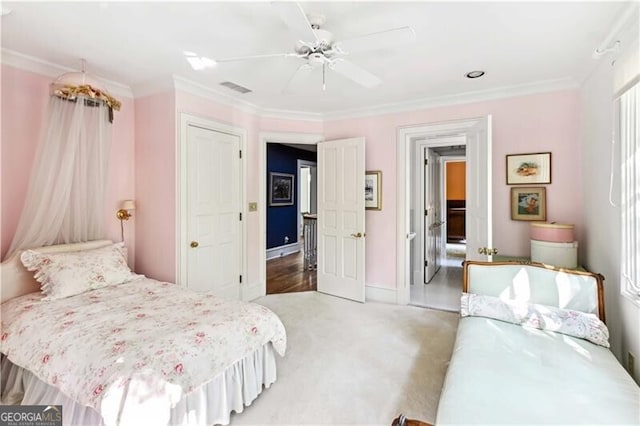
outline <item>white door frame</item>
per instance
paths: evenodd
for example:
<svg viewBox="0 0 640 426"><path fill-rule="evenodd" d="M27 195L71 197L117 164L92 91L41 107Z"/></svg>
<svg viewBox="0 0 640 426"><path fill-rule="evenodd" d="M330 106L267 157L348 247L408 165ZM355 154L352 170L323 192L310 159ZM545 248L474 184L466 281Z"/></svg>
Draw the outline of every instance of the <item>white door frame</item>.
<svg viewBox="0 0 640 426"><path fill-rule="evenodd" d="M268 143L305 144L317 144L323 140L323 135L319 134L279 132L260 132L259 137L258 168L258 206L259 218L258 231L259 239L258 243L259 251L259 281L257 284L257 294L251 296L255 298L266 295L266 210L267 206L266 193L267 184L266 180L267 166L266 162L267 158L266 149Z"/></svg>
<svg viewBox="0 0 640 426"><path fill-rule="evenodd" d="M411 274L410 267L410 245L410 217L411 184L410 163L412 156L412 145L424 139L440 135L451 135L457 133L464 133L478 123L483 118L471 118L466 119L398 128L397 135L397 221L396 240L397 254L396 262L397 268L397 303L405 305L410 302L410 295L409 286Z"/></svg>
<svg viewBox="0 0 640 426"><path fill-rule="evenodd" d="M176 160L176 174L178 178L176 184L177 199L176 214L176 239L177 243L176 252L176 272L177 284L186 286L188 266L187 261L187 252L189 243L187 230L188 210L188 198L187 183L188 179L187 162L187 127L191 125L218 132L230 134L239 137L241 152L246 153L247 132L244 128L233 126L206 118L186 113L179 113L179 130ZM239 211L243 218L241 225L241 275L246 278L247 266L246 214L245 210L246 198L246 169L244 161L240 161L240 184L241 190ZM240 284L240 294L242 300L248 300L245 284Z"/></svg>
<svg viewBox="0 0 640 426"><path fill-rule="evenodd" d="M300 176L301 176L301 168L316 168L316 182L317 180L317 160L316 162L305 160L297 159L297 176L298 182L297 201L298 199L297 230L298 234L297 237L298 245L300 242L300 234L302 222L301 213L301 204L300 204L302 192ZM316 199L317 197L317 183L316 185ZM316 205L317 207L317 200Z"/></svg>
<svg viewBox="0 0 640 426"><path fill-rule="evenodd" d="M415 214L414 218L416 238L419 242L414 261L419 263L420 267L416 273L417 265L412 272L414 283L418 280L421 285L426 282L424 263L426 257L425 242L424 215L425 201L425 185L426 179L423 161L424 161L424 150L432 148L459 145L466 145L466 137L462 136L439 136L435 137L427 135L418 138L413 138L413 145L411 149L415 152L415 171L411 179L418 179L418 183L414 192L414 196L419 204L419 208L415 208ZM443 214L443 209L446 213L446 200L443 191L446 183L442 180L443 172L440 166L440 174L441 178L440 187L434 189L440 192L440 197L441 207L438 213L440 220L447 217ZM439 156L439 163L442 164L441 159L446 157ZM445 229L447 227L441 227L441 232Z"/></svg>

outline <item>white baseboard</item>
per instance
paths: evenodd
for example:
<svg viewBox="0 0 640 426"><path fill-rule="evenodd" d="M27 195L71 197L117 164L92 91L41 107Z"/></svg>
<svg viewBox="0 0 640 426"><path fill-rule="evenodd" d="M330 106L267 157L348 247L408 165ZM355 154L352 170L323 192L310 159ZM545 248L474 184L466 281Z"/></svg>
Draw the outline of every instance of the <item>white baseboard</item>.
<svg viewBox="0 0 640 426"><path fill-rule="evenodd" d="M242 286L242 299L245 301L251 301L263 296L263 285L259 282L249 284Z"/></svg>
<svg viewBox="0 0 640 426"><path fill-rule="evenodd" d="M394 288L384 287L375 285L371 285L367 284L365 287L365 300L368 302L379 302L384 303L397 304L397 290Z"/></svg>
<svg viewBox="0 0 640 426"><path fill-rule="evenodd" d="M280 257L299 252L300 248L299 242L272 248L266 250L266 261L271 260Z"/></svg>

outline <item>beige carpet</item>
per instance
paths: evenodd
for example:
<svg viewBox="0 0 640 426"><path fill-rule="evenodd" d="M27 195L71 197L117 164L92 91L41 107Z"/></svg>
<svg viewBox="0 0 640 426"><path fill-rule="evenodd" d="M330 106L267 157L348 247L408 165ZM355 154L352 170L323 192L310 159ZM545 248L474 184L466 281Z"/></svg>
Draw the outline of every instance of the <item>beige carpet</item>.
<svg viewBox="0 0 640 426"><path fill-rule="evenodd" d="M314 292L269 295L256 300L279 315L287 330L288 344L286 357L278 359L278 380L240 414L233 414L231 424L334 424L389 425L399 413L428 422L434 422L440 392L448 362L450 358L458 320L457 314L415 307L369 303L361 304Z"/></svg>

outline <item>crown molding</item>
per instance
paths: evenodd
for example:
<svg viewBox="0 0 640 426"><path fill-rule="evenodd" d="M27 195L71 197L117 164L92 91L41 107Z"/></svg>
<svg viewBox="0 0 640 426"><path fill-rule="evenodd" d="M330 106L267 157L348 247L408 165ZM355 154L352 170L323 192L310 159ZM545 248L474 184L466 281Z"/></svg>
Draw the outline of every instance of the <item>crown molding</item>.
<svg viewBox="0 0 640 426"><path fill-rule="evenodd" d="M239 99L237 97L230 95L193 81L174 75L173 80L175 89L219 103L228 106L233 107L248 113L257 115L261 118L283 119L312 121L323 122L323 114L300 111L293 111L264 108L250 102Z"/></svg>
<svg viewBox="0 0 640 426"><path fill-rule="evenodd" d="M0 62L18 69L24 70L47 76L52 78L56 78L64 73L78 71L78 70L47 61L6 48L1 48ZM133 92L129 86L110 80L105 79L98 76L92 76L103 82L111 95L130 98L134 97Z"/></svg>
<svg viewBox="0 0 640 426"><path fill-rule="evenodd" d="M169 92L172 92L174 88L174 80L170 75L165 77L146 81L144 83L138 84L133 87L133 94L136 99L146 97L152 95Z"/></svg>
<svg viewBox="0 0 640 426"><path fill-rule="evenodd" d="M238 99L230 95L220 92L209 87L175 75L172 76L175 89L228 106L233 107L245 112L258 115L260 110L258 106L246 101Z"/></svg>
<svg viewBox="0 0 640 426"><path fill-rule="evenodd" d="M132 88L118 82L102 79L111 94L124 97L137 98L174 90L181 91L264 118L318 122L391 114L440 107L472 103L533 94L579 88L579 84L572 78L557 79L460 94L425 98L414 100L325 113L264 108L252 103L181 77L174 75L173 76L150 81ZM56 64L2 47L0 62L21 69L55 78L63 73L77 70Z"/></svg>
<svg viewBox="0 0 640 426"><path fill-rule="evenodd" d="M266 108L260 110L260 118L285 119L315 122L324 122L325 118L325 114L321 113L308 112L302 111L295 111L274 109L270 109Z"/></svg>
<svg viewBox="0 0 640 426"><path fill-rule="evenodd" d="M473 103L556 91L575 89L579 87L579 83L570 77L558 79L542 81L493 89L463 93L459 94L425 98L403 102L391 103L371 107L346 110L323 114L324 120L335 120L382 115L427 109L432 108Z"/></svg>

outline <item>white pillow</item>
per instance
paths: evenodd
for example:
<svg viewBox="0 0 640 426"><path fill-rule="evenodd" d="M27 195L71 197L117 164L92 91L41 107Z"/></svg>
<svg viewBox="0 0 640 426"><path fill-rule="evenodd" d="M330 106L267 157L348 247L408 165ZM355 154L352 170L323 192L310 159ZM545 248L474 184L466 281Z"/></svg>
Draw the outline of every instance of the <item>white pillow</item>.
<svg viewBox="0 0 640 426"><path fill-rule="evenodd" d="M533 304L511 300L503 300L497 297L467 293L463 293L461 299L461 317L474 316L485 317L539 329L552 331L584 339L607 348L610 346L608 341L609 335L607 327L595 314L537 304Z"/></svg>
<svg viewBox="0 0 640 426"><path fill-rule="evenodd" d="M91 290L122 283L137 278L137 275L132 273L127 264L124 255L124 243L119 243L96 249L72 252L54 253L43 253L33 250L25 250L20 257L22 262L26 269L35 273L34 278L41 283L41 289L45 300L55 300L75 295Z"/></svg>

